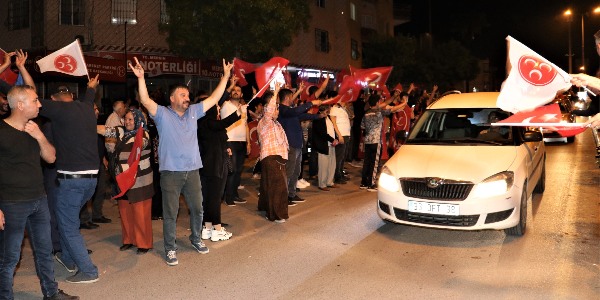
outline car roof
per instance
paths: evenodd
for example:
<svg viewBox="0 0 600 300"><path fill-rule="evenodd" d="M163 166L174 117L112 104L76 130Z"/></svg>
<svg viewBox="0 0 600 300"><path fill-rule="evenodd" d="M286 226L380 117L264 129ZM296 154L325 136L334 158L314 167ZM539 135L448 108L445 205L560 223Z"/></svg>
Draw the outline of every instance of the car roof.
<svg viewBox="0 0 600 300"><path fill-rule="evenodd" d="M439 99L429 106L428 109L436 109L459 108L497 108L497 104L496 104L499 92L478 92L474 93L449 94Z"/></svg>

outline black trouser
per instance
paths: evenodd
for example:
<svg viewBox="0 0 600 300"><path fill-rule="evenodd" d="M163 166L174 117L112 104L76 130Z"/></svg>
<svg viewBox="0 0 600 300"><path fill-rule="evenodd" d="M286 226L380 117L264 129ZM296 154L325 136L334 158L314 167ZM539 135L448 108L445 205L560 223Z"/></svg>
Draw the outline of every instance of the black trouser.
<svg viewBox="0 0 600 300"><path fill-rule="evenodd" d="M343 170L344 164L346 157L346 152L348 151L351 141L351 140L350 136L343 136L344 142L339 144L335 146L336 163L336 167L334 175L334 181L338 181L343 179Z"/></svg>
<svg viewBox="0 0 600 300"><path fill-rule="evenodd" d="M246 142L237 142L228 142L228 145L231 150L232 154L232 162L233 172L227 176L227 180L225 190L225 200L229 203L233 201L237 198L239 198L238 191L238 186L240 185L243 168L246 152Z"/></svg>
<svg viewBox="0 0 600 300"><path fill-rule="evenodd" d="M374 184L373 181L375 169L378 157L379 144L365 144L365 151L363 164L361 185L370 186Z"/></svg>
<svg viewBox="0 0 600 300"><path fill-rule="evenodd" d="M228 170L226 165L223 165L223 169L220 177L216 176L206 176L201 172L202 193L203 197L204 219L204 223L209 222L214 225L221 224L221 200L226 183Z"/></svg>

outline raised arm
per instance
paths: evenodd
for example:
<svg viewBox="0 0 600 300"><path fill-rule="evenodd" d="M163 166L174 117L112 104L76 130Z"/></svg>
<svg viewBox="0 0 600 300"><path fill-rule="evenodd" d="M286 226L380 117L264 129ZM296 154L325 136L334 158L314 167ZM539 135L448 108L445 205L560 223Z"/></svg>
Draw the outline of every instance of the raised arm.
<svg viewBox="0 0 600 300"><path fill-rule="evenodd" d="M16 59L15 63L22 77L25 84L31 86L35 88L35 84L31 76L25 67L25 64L28 56L27 52L23 52L22 50L18 50L16 53L17 58Z"/></svg>
<svg viewBox="0 0 600 300"><path fill-rule="evenodd" d="M317 98L318 99L322 93L323 93L326 88L329 81L329 77L326 73L326 75L325 79L319 88L314 94L315 98Z"/></svg>
<svg viewBox="0 0 600 300"><path fill-rule="evenodd" d="M36 139L40 147L40 155L45 162L52 163L56 160L56 152L54 147L46 138L35 122L29 120L25 125L24 131L26 132L35 139Z"/></svg>
<svg viewBox="0 0 600 300"><path fill-rule="evenodd" d="M158 104L150 98L147 88L144 76L144 70L138 61L137 57L134 57L135 63L135 67L129 62L129 67L131 68L133 73L138 77L138 90L139 94L140 102L148 111L151 116L155 116L158 108Z"/></svg>
<svg viewBox="0 0 600 300"><path fill-rule="evenodd" d="M233 67L233 63L226 62L223 58L223 67L224 73L219 83L215 89L210 96L203 101L203 108L204 112L208 111L211 107L215 105L220 99L225 90L231 71Z"/></svg>

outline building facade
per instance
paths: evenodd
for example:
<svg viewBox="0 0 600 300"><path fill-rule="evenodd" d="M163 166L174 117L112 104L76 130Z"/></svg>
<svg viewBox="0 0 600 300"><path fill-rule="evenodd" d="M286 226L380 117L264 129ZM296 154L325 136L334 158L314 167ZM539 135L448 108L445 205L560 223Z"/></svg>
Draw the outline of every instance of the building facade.
<svg viewBox="0 0 600 300"><path fill-rule="evenodd" d="M29 68L39 84L40 95L47 96L54 86L68 84L76 90L85 80L47 73L43 77L36 73L35 60L78 39L82 46L90 74L100 73L104 88L99 96L111 100L134 97L135 80L127 68L127 62L136 56L145 61L151 90L161 87L164 92L171 83L188 83L193 91L212 90L222 71L219 63L180 58L171 52L166 41L166 35L159 31L159 24L170 21L164 0L113 0L109 1L63 0L52 1L34 0L0 0L0 7L4 8L0 15L0 47L8 51L12 49L26 49L30 54ZM290 59L290 71L307 70L336 72L349 66L362 67L361 46L374 34L393 35L393 0L302 0L309 2L312 17L307 31L301 31L294 38L292 44L279 55Z"/></svg>

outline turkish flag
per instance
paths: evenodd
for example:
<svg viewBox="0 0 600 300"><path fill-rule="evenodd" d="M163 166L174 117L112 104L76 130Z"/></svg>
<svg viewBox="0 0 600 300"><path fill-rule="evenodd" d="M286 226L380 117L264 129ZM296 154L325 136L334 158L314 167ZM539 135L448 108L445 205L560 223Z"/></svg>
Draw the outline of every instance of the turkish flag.
<svg viewBox="0 0 600 300"><path fill-rule="evenodd" d="M588 128L582 123L561 123L562 115L558 104L554 103L553 104L542 106L535 109L536 110L519 112L507 118L496 123L492 123L492 125L528 126L535 127L543 127L555 131L563 137L570 137L585 131Z"/></svg>
<svg viewBox="0 0 600 300"><path fill-rule="evenodd" d="M256 96L257 97L261 97L264 92L277 73L287 66L290 60L280 57L274 57L255 69L255 73L257 84L260 89Z"/></svg>
<svg viewBox="0 0 600 300"><path fill-rule="evenodd" d="M397 112L392 115L392 121L390 127L390 133L389 148L393 148L394 152L404 143L404 134L410 130L411 120L413 113L412 108L406 105L403 109Z"/></svg>
<svg viewBox="0 0 600 300"><path fill-rule="evenodd" d="M341 102L351 102L355 101L358 97L359 92L362 87L359 81L353 76L345 76L338 91L338 95L328 100L323 102L323 104L333 104Z"/></svg>
<svg viewBox="0 0 600 300"><path fill-rule="evenodd" d="M87 68L79 42L79 40L75 40L74 42L52 53L37 61L41 73L48 71L53 71L75 76L83 76L85 75L89 77Z"/></svg>
<svg viewBox="0 0 600 300"><path fill-rule="evenodd" d="M309 100L309 88L312 86L318 86L305 80L302 80L300 81L304 83L304 89L300 95L300 99L303 101L305 101Z"/></svg>
<svg viewBox="0 0 600 300"><path fill-rule="evenodd" d="M363 86L366 86L374 90L382 91L388 79L393 67L380 67L365 69L355 69L353 75L356 80L361 82Z"/></svg>
<svg viewBox="0 0 600 300"><path fill-rule="evenodd" d="M251 146L251 150L248 156L249 159L254 159L259 157L260 155L260 147L257 130L258 120L253 120L255 121L248 122L247 124L249 132L250 138L249 138Z"/></svg>
<svg viewBox="0 0 600 300"><path fill-rule="evenodd" d="M344 69L337 73L336 77L336 81L339 86L347 76L350 76L350 73L348 69Z"/></svg>
<svg viewBox="0 0 600 300"><path fill-rule="evenodd" d="M557 92L571 88L571 76L544 58L508 35L507 39L508 47L508 56L510 72L503 84L497 101L497 105L504 110L515 113L520 111L529 110L548 103L555 98Z"/></svg>
<svg viewBox="0 0 600 300"><path fill-rule="evenodd" d="M559 105L555 103L543 106L542 106L530 111L526 111L518 112L507 118L498 122L499 123L524 123L523 127L524 126L529 126L528 123L557 123L561 121L561 113Z"/></svg>
<svg viewBox="0 0 600 300"><path fill-rule="evenodd" d="M254 72L256 68L256 64L249 63L237 58L234 58L233 62L234 66L234 74L238 79L238 84L241 86L245 86L249 83L246 81L245 74L246 74Z"/></svg>
<svg viewBox="0 0 600 300"><path fill-rule="evenodd" d="M142 151L143 143L143 139L144 131L141 125L136 134L133 146L127 161L128 168L116 176L115 179L121 193L111 198L116 199L123 196L130 188L134 186L137 177L137 173Z"/></svg>

